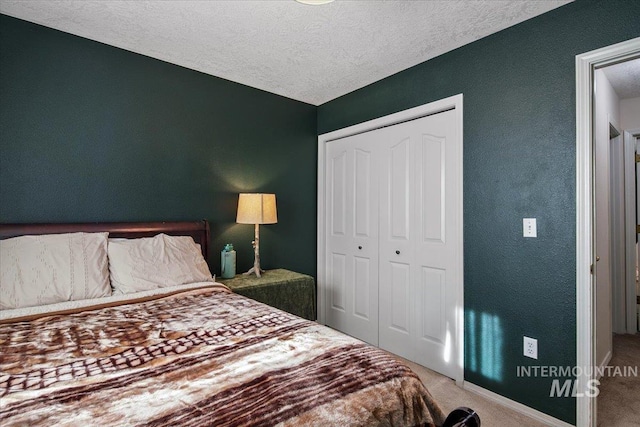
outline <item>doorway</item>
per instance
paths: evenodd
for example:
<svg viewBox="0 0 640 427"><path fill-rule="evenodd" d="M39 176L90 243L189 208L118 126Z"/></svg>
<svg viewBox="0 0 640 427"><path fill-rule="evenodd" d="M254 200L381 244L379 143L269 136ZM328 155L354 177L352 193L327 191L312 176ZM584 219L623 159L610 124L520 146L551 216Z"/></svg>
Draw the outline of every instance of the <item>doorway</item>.
<svg viewBox="0 0 640 427"><path fill-rule="evenodd" d="M598 374L590 367L595 367L607 359L598 351L595 338L598 331L598 274L599 250L610 259L611 255L611 247L607 248L598 247L599 235L596 220L598 208L594 195L599 184L597 170L595 116L594 84L596 80L596 70L615 64L622 63L640 57L640 37L628 41L576 56L576 97L577 119L576 159L577 181L576 195L577 207L576 251L577 255L576 269L577 315L577 366L580 367L577 386L577 426L596 426L596 395L592 391ZM611 212L608 207L600 210L610 220ZM610 130L607 126L606 133L607 144L611 144ZM600 318L610 319L611 311L608 316L601 314ZM610 269L606 277L610 279Z"/></svg>

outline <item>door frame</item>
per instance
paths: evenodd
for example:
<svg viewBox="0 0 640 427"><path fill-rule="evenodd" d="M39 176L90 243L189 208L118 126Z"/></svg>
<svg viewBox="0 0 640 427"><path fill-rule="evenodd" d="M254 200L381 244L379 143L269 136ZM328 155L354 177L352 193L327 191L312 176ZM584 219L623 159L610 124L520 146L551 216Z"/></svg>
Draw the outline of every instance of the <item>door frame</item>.
<svg viewBox="0 0 640 427"><path fill-rule="evenodd" d="M630 59L640 54L640 37L575 56L576 58L576 218L576 364L581 374L578 378L576 413L577 427L595 426L596 418L596 398L589 387L591 381L595 379L592 367L596 366L594 337L595 323L594 277L590 269L595 262L594 203L594 172L593 91L594 73L595 69Z"/></svg>
<svg viewBox="0 0 640 427"><path fill-rule="evenodd" d="M325 228L326 220L325 209L326 205L325 192L326 144L332 141L392 125L454 109L456 113L456 132L460 142L459 161L463 165L463 94L458 94L453 96L375 119L323 134L318 136L317 233L317 288L318 322L325 325L326 295L326 285L327 280ZM464 274L463 251L463 169L461 166L459 179L458 203L460 207L459 217L460 230L459 253L456 258L461 280L456 285L456 299L455 304L457 308L455 329L457 337L454 350L458 361L455 371L455 379L457 385L462 386L464 377Z"/></svg>

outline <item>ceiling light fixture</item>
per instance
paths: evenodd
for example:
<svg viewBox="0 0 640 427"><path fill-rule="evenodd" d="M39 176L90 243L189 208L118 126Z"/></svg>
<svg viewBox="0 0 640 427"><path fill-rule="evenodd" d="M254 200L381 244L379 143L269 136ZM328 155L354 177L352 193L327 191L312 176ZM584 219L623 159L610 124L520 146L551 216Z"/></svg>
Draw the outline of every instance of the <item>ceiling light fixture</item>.
<svg viewBox="0 0 640 427"><path fill-rule="evenodd" d="M294 0L297 1L299 3L310 5L320 5L330 3L334 1L335 0Z"/></svg>

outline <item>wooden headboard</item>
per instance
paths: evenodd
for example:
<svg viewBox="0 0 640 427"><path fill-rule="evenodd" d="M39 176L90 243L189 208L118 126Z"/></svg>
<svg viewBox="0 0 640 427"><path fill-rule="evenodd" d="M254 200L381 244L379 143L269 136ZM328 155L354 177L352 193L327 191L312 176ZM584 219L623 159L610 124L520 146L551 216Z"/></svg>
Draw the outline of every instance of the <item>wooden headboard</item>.
<svg viewBox="0 0 640 427"><path fill-rule="evenodd" d="M209 238L210 230L207 220L187 222L150 222L96 223L81 223L47 224L42 223L26 224L0 224L0 239L4 239L24 235L31 235L54 234L76 232L109 232L109 237L118 238L127 238L150 237L160 233L171 235L191 236L196 243L200 244L204 258L208 260Z"/></svg>

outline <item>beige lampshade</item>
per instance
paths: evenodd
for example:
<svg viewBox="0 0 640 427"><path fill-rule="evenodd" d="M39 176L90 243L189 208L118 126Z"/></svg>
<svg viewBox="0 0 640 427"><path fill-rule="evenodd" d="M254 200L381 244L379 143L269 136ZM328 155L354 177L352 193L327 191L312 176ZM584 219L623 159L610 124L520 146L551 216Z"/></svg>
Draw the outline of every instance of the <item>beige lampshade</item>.
<svg viewBox="0 0 640 427"><path fill-rule="evenodd" d="M249 193L239 193L237 216L236 222L243 224L272 224L277 223L277 214L275 194Z"/></svg>

